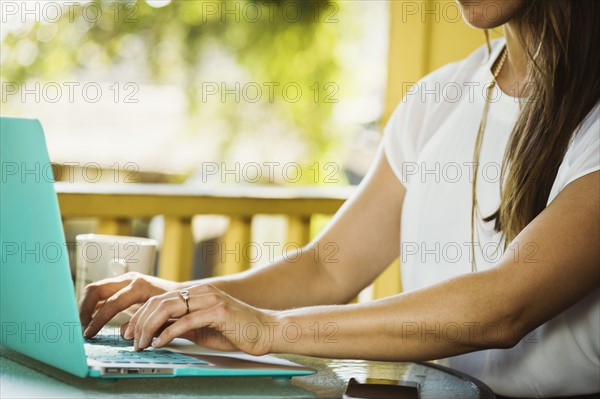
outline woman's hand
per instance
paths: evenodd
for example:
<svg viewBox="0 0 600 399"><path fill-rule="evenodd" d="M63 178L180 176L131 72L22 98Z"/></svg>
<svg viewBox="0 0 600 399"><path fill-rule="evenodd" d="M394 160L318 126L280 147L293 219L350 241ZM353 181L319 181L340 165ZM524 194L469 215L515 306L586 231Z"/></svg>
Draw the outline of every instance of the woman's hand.
<svg viewBox="0 0 600 399"><path fill-rule="evenodd" d="M93 337L109 321L116 315L134 305L146 302L150 297L180 288L181 284L134 272L130 272L120 276L99 281L86 286L79 304L81 322L84 329L84 338Z"/></svg>
<svg viewBox="0 0 600 399"><path fill-rule="evenodd" d="M151 346L162 347L177 337L182 337L209 348L221 350L240 350L253 355L261 355L269 353L277 324L274 312L255 308L238 300L209 284L201 284L187 288L189 295L189 314L185 301L178 290L150 298L134 315L124 333L126 339L134 338L135 350L141 350Z"/></svg>

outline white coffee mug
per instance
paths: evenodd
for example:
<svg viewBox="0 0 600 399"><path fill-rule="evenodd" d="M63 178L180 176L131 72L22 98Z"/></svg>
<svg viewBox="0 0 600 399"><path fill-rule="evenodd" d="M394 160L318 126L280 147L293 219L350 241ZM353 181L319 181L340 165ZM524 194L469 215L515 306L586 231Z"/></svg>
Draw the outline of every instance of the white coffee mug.
<svg viewBox="0 0 600 399"><path fill-rule="evenodd" d="M91 234L81 234L76 236L76 293L79 300L85 286L89 284L106 278L119 276L128 272L137 272L148 275L152 274L155 262L158 243L152 239L137 237Z"/></svg>

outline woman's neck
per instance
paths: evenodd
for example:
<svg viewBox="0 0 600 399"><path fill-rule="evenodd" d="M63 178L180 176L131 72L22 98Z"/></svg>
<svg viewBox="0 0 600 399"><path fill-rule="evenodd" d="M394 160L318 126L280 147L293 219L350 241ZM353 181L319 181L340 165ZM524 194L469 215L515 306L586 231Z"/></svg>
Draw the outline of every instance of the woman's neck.
<svg viewBox="0 0 600 399"><path fill-rule="evenodd" d="M525 86L527 71L527 58L526 53L519 40L516 33L516 28L510 22L504 25L504 30L508 54L506 62L504 66L497 77L497 81L502 91L514 97L526 97Z"/></svg>

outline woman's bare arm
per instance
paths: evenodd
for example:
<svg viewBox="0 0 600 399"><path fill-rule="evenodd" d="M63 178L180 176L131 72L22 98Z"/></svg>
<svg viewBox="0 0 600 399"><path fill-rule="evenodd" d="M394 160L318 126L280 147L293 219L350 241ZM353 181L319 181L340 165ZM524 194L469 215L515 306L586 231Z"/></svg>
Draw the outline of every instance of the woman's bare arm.
<svg viewBox="0 0 600 399"><path fill-rule="evenodd" d="M286 311L277 314L278 325L270 351L307 354L328 357L407 360L440 358L488 348L505 348L513 346L532 330L578 302L600 285L600 172L594 172L576 180L567 186L546 209L527 226L516 238L497 266L489 270L460 276L422 289L363 304L306 308ZM294 329L284 330L289 325L300 326L302 339L295 341L289 339ZM317 328L321 334L315 339Z"/></svg>
<svg viewBox="0 0 600 399"><path fill-rule="evenodd" d="M289 255L288 260L282 258L269 265L233 275L183 283L177 283L137 274L129 274L101 281L87 286L80 304L80 316L83 326L90 326L85 332L85 336L93 336L116 314L134 304L143 303L151 297L170 291L201 283L209 283L237 298L254 306L269 309L281 309L324 304L342 304L353 298L390 264L399 255L399 235L401 210L405 189L393 173L381 149L376 160L355 195L344 204L321 234L301 250L301 256ZM100 303L100 310L94 312Z"/></svg>
<svg viewBox="0 0 600 399"><path fill-rule="evenodd" d="M127 336L136 338L136 349L143 349L151 345L161 347L177 336L186 336L201 344L222 349L240 349L252 354L277 353L294 353L324 357L390 360L412 360L440 358L488 348L507 348L515 345L530 331L575 304L599 286L600 243L600 171L580 178L568 185L545 210L524 229L511 244L511 248L534 248L536 253L510 250L505 253L498 265L485 271L462 275L428 287L361 304L318 306L279 311L270 311L251 306L211 285L201 284L190 288L189 313L175 291L152 298L134 316ZM161 333L156 341L151 342L165 322L173 317L180 318Z"/></svg>
<svg viewBox="0 0 600 399"><path fill-rule="evenodd" d="M189 282L185 285L193 285L206 282L253 306L270 309L286 309L304 306L346 303L374 280L399 254L399 239L401 208L405 189L395 176L389 165L384 153L380 150L373 167L360 186L357 193L344 204L321 234L302 249L300 257L291 261L282 258L265 267L250 270L236 275Z"/></svg>

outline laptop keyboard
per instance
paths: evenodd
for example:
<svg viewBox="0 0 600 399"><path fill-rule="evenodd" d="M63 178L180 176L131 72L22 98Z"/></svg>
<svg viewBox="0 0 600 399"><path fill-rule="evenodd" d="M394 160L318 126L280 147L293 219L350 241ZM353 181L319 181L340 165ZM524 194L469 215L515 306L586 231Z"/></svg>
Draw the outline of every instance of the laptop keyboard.
<svg viewBox="0 0 600 399"><path fill-rule="evenodd" d="M121 363L142 364L181 365L189 364L194 365L207 365L207 362L188 356L162 349L148 349L137 353L133 348L132 341L123 340L119 335L98 335L85 341L85 349L88 359L95 360L107 364Z"/></svg>

